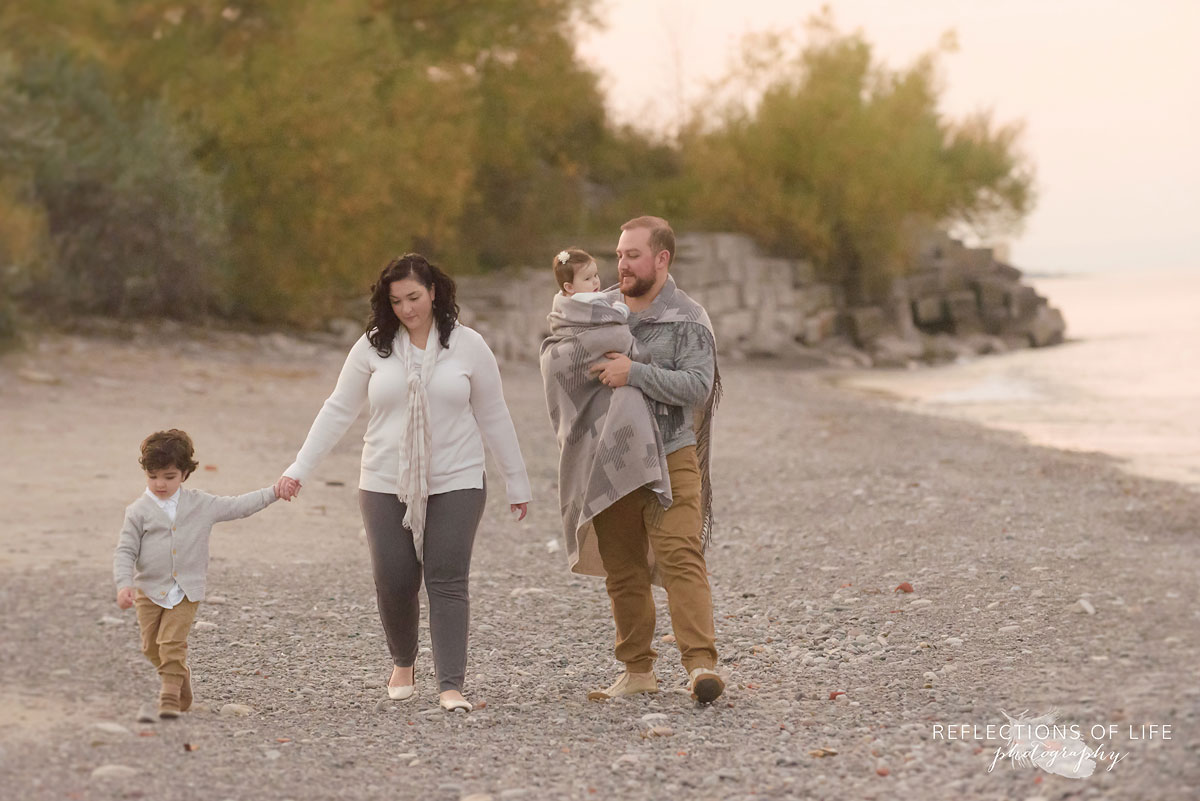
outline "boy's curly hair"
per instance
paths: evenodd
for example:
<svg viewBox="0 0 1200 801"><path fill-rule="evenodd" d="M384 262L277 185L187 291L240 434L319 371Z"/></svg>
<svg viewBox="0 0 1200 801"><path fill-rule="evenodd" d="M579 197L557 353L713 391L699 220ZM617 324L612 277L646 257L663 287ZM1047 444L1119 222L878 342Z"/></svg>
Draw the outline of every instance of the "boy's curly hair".
<svg viewBox="0 0 1200 801"><path fill-rule="evenodd" d="M192 440L186 432L178 429L154 432L141 443L141 456L138 462L146 472L162 470L172 467L178 468L186 479L199 465L194 459L194 448Z"/></svg>

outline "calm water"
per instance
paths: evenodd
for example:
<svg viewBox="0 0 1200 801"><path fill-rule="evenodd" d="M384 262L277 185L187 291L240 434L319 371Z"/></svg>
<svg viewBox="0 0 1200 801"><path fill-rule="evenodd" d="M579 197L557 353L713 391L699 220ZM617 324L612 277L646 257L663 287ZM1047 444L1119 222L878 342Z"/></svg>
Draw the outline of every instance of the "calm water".
<svg viewBox="0 0 1200 801"><path fill-rule="evenodd" d="M1185 271L1125 271L1031 280L1038 290L1065 313L1070 342L1054 348L1021 351L940 367L906 371L876 371L853 375L841 383L862 389L885 392L902 398L902 405L929 413L968 419L998 428L1019 431L1036 443L1062 448L1105 452L1123 459L1129 469L1142 474L1188 483L1200 489L1200 269Z"/></svg>

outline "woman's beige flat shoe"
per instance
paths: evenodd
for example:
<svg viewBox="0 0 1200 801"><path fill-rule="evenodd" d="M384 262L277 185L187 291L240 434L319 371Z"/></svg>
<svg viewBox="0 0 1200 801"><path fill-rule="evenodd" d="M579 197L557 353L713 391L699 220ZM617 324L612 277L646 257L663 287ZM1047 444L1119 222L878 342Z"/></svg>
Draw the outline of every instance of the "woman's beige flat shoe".
<svg viewBox="0 0 1200 801"><path fill-rule="evenodd" d="M457 699L438 700L440 705L445 711L459 711L468 712L472 711L473 707L470 703L465 700Z"/></svg>
<svg viewBox="0 0 1200 801"><path fill-rule="evenodd" d="M387 686L387 688L388 695L391 700L405 700L413 696L415 689L415 685Z"/></svg>

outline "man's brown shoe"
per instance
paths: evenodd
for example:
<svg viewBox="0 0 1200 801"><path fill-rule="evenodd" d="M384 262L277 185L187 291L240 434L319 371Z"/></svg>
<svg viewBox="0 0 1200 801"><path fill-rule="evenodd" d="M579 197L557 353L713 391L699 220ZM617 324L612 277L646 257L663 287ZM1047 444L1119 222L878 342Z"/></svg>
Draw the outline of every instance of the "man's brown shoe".
<svg viewBox="0 0 1200 801"><path fill-rule="evenodd" d="M709 668L699 667L692 670L689 674L691 696L700 703L710 704L718 698L723 692L725 685L724 681L716 671Z"/></svg>
<svg viewBox="0 0 1200 801"><path fill-rule="evenodd" d="M193 701L193 697L190 679L190 667L185 674L180 690L180 700L179 705L181 713L189 710Z"/></svg>
<svg viewBox="0 0 1200 801"><path fill-rule="evenodd" d="M175 718L179 716L181 709L180 699L181 693L181 684L177 681L172 681L164 677L159 698L158 712L160 718Z"/></svg>
<svg viewBox="0 0 1200 801"><path fill-rule="evenodd" d="M589 700L603 701L618 697L644 693L651 693L658 692L658 681L653 671L642 673L634 673L626 671L617 679L615 683L606 689L589 692L587 696Z"/></svg>

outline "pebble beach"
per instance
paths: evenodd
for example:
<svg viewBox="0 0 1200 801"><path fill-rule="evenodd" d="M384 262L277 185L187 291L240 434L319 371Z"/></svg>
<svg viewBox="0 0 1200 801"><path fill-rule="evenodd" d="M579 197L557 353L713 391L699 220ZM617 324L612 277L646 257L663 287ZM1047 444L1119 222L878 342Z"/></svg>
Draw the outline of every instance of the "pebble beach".
<svg viewBox="0 0 1200 801"><path fill-rule="evenodd" d="M471 637L466 694L476 711L453 715L439 709L425 629L412 700L392 703L384 690L390 667L377 612L356 494L362 419L293 501L214 529L208 593L189 643L197 706L176 721L140 721L158 689L153 670L140 654L135 616L116 607L110 562L124 508L145 488L136 446L152 430L178 426L193 435L201 467L187 485L227 495L270 485L291 461L344 358L344 347L274 335L194 333L171 327L124 339L54 335L0 359L0 603L0 784L13 799L569 799L1024 799L1195 799L1200 780L1200 493L1171 482L1130 474L1103 455L1053 450L970 422L922 416L832 385L819 374L766 363L725 365L713 456L716 528L708 559L726 694L710 707L689 699L662 592L657 590L660 693L597 704L585 696L616 678L612 622L602 581L570 575L557 538L556 452L536 366L505 363L502 377L536 496L527 521L515 523L498 486L492 489L473 559ZM1101 749L1092 776L1072 778L1004 756L1009 744L988 727L1053 711Z"/></svg>

